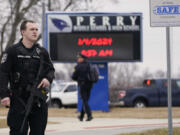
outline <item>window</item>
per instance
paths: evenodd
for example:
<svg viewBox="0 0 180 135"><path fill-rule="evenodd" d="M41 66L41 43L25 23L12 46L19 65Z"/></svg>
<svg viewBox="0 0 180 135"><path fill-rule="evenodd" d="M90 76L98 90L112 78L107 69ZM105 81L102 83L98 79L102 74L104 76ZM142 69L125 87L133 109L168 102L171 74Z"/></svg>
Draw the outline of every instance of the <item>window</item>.
<svg viewBox="0 0 180 135"><path fill-rule="evenodd" d="M168 84L168 83L165 79L163 82L163 87L166 88L167 88Z"/></svg>
<svg viewBox="0 0 180 135"><path fill-rule="evenodd" d="M180 80L177 80L176 83L177 87L180 88Z"/></svg>
<svg viewBox="0 0 180 135"><path fill-rule="evenodd" d="M60 92L65 86L65 84L52 83L51 90L53 92Z"/></svg>
<svg viewBox="0 0 180 135"><path fill-rule="evenodd" d="M171 84L172 88L180 88L180 80L171 80ZM168 85L168 81L166 79L163 83L163 87L166 87L167 89Z"/></svg>
<svg viewBox="0 0 180 135"><path fill-rule="evenodd" d="M70 87L69 85L65 91L66 92L73 92L77 91L77 86L75 85L70 85Z"/></svg>

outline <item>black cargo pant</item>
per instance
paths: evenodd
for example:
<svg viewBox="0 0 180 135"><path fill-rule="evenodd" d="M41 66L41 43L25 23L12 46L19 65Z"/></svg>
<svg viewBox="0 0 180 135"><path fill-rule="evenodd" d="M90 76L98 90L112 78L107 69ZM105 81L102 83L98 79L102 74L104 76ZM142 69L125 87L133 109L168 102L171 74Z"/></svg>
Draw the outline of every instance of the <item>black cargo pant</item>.
<svg viewBox="0 0 180 135"><path fill-rule="evenodd" d="M79 83L80 89L80 95L82 102L82 107L80 117L83 118L85 113L87 114L87 117L91 117L92 115L91 110L88 103L90 97L92 85L94 85L90 82L81 82Z"/></svg>
<svg viewBox="0 0 180 135"><path fill-rule="evenodd" d="M34 106L33 104L32 110L27 119L24 126L24 130L22 134L20 133L20 129L24 118L24 113L22 109L22 105L15 99L12 98L11 101L11 105L8 113L8 117L7 119L8 125L10 128L10 135L24 135L28 135L28 128L30 128L29 133L29 135L44 135L45 129L46 129L47 121L48 110L47 105L46 103L41 103L41 105L40 107L35 104Z"/></svg>

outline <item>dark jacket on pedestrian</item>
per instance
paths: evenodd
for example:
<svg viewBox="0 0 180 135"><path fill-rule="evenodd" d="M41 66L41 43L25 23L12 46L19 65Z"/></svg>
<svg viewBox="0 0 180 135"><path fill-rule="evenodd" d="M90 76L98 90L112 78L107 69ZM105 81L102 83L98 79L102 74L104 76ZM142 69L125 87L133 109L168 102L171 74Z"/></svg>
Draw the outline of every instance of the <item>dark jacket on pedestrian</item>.
<svg viewBox="0 0 180 135"><path fill-rule="evenodd" d="M81 63L79 63L76 65L74 70L76 71L73 72L72 79L77 81L78 83L83 82L88 82L88 77L89 67L89 63L85 61Z"/></svg>

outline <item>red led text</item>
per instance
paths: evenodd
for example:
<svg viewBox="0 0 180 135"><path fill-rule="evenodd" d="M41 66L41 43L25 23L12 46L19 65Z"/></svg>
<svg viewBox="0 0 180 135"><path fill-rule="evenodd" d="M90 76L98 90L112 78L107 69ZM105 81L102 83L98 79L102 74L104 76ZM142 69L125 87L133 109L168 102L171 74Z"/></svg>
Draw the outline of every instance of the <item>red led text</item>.
<svg viewBox="0 0 180 135"><path fill-rule="evenodd" d="M91 49L87 50L82 50L81 53L88 57L96 57L94 56L103 57L112 56L113 54L113 50L103 50L103 49L98 52L96 52L98 51L94 49Z"/></svg>
<svg viewBox="0 0 180 135"><path fill-rule="evenodd" d="M110 45L108 46L112 45L112 38L78 38L78 46L87 45L87 46L91 45L95 46Z"/></svg>

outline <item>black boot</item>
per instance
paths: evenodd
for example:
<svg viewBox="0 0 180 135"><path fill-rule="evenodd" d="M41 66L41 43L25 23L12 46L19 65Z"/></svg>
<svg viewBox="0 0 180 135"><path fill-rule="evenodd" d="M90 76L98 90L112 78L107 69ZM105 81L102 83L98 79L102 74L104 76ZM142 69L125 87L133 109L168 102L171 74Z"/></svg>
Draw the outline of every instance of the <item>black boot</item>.
<svg viewBox="0 0 180 135"><path fill-rule="evenodd" d="M83 117L79 116L78 117L79 121L83 121Z"/></svg>
<svg viewBox="0 0 180 135"><path fill-rule="evenodd" d="M85 120L88 121L90 121L94 118L91 116L87 116L89 117Z"/></svg>

